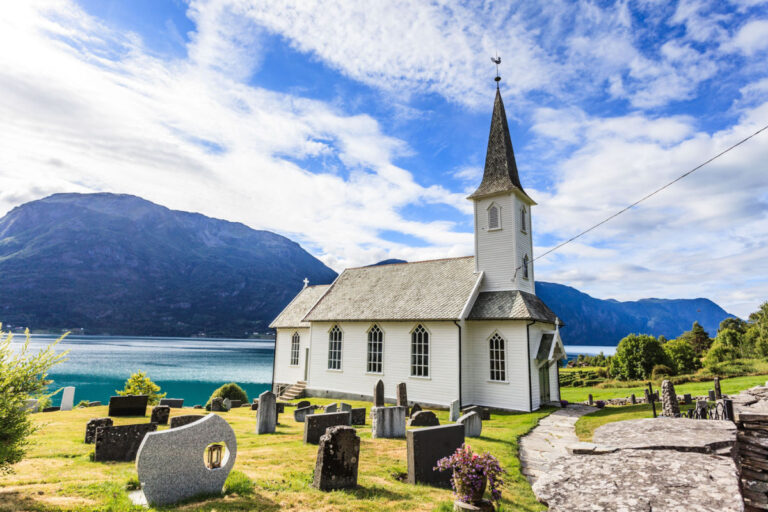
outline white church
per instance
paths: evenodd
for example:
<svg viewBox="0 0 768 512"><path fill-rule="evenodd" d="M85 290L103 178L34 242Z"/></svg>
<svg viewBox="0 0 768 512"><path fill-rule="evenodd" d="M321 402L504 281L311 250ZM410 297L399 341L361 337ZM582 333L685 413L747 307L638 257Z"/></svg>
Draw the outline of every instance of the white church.
<svg viewBox="0 0 768 512"><path fill-rule="evenodd" d="M306 286L269 326L277 331L273 381L273 391L289 390L287 395L303 390L305 395L353 399L371 399L376 382L383 379L387 401L395 401L396 384L406 382L409 401L435 407L447 407L457 398L462 406L479 405L505 410L532 411L550 401L559 400L558 363L565 355L555 314L535 295L531 211L535 203L525 192L520 182L501 94L497 86L483 177L478 189L467 198L473 202L475 256L345 269L331 285Z"/></svg>

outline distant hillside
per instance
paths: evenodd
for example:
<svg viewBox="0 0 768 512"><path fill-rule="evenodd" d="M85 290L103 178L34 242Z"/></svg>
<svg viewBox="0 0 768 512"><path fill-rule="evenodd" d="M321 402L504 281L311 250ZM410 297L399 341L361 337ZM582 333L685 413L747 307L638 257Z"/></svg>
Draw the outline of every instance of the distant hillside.
<svg viewBox="0 0 768 512"><path fill-rule="evenodd" d="M242 337L253 331L265 331L268 324L301 288L305 276L314 284L329 284L337 274L294 242L271 232L254 230L242 224L209 218L199 214L171 210L134 196L105 194L58 194L17 207L0 220L0 322L36 328L85 328L87 333L102 333L167 336L188 336L203 332L210 336Z"/></svg>

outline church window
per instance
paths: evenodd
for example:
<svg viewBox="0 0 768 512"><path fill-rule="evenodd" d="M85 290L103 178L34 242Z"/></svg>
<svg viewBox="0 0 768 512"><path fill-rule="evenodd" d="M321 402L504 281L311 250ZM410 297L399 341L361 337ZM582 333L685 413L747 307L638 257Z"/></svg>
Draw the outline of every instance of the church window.
<svg viewBox="0 0 768 512"><path fill-rule="evenodd" d="M412 338L411 349L411 376L418 377L429 377L429 333L420 323L411 333Z"/></svg>
<svg viewBox="0 0 768 512"><path fill-rule="evenodd" d="M383 373L383 333L379 327L375 324L368 330L367 357L367 373Z"/></svg>
<svg viewBox="0 0 768 512"><path fill-rule="evenodd" d="M490 359L490 381L506 381L505 350L505 341L497 332L489 339Z"/></svg>
<svg viewBox="0 0 768 512"><path fill-rule="evenodd" d="M521 231L526 232L527 230L527 213L525 207L524 207L522 208L521 209Z"/></svg>
<svg viewBox="0 0 768 512"><path fill-rule="evenodd" d="M299 363L300 339L298 332L294 332L292 336L291 344L290 361L290 366L297 366Z"/></svg>
<svg viewBox="0 0 768 512"><path fill-rule="evenodd" d="M528 255L525 255L523 259L522 268L522 277L525 279L529 279L529 260Z"/></svg>
<svg viewBox="0 0 768 512"><path fill-rule="evenodd" d="M489 207L488 212L488 229L491 230L500 229L500 208L494 204Z"/></svg>
<svg viewBox="0 0 768 512"><path fill-rule="evenodd" d="M328 369L333 370L341 370L342 344L342 333L339 327L336 324L329 333Z"/></svg>

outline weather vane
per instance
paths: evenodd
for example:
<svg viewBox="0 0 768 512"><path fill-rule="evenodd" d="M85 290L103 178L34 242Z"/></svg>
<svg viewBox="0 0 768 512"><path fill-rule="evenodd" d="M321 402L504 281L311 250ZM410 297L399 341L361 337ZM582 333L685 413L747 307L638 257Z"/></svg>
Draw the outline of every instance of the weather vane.
<svg viewBox="0 0 768 512"><path fill-rule="evenodd" d="M491 61L496 65L496 76L494 80L497 82L497 86L498 88L498 83L501 79L499 75L499 66L501 62L501 59L497 52L495 57L491 57Z"/></svg>

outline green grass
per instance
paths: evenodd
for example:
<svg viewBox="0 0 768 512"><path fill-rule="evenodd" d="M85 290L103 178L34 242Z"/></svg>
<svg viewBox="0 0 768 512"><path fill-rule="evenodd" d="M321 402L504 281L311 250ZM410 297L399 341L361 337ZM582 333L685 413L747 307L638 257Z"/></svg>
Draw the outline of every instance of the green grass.
<svg viewBox="0 0 768 512"><path fill-rule="evenodd" d="M357 429L361 439L358 489L322 493L310 486L318 447L302 443L303 424L293 422L291 408L282 416L275 435L255 435L255 412L245 407L221 414L234 429L238 440L237 460L221 497L201 497L168 509L188 511L276 510L349 511L427 511L452 509L453 496L450 490L405 484L400 478L407 472L405 439L371 439L370 425ZM141 511L147 509L131 505L128 493L138 485L135 463L97 463L89 460L94 447L83 443L85 425L90 418L106 416L107 407L93 407L64 412L35 414L33 419L41 428L33 437L29 456L14 467L14 474L0 476L0 511ZM490 451L508 472L503 492L502 511L538 511L547 508L537 502L526 479L520 472L518 453L518 438L536 425L551 409L529 413L494 413L491 421L483 422L483 437L467 440L475 451ZM115 418L115 425L149 421L145 418ZM202 412L186 408L172 410L172 416ZM442 424L447 423L447 411L435 411ZM351 402L355 407L370 406L369 402ZM334 400L312 399L313 403L329 403Z"/></svg>

